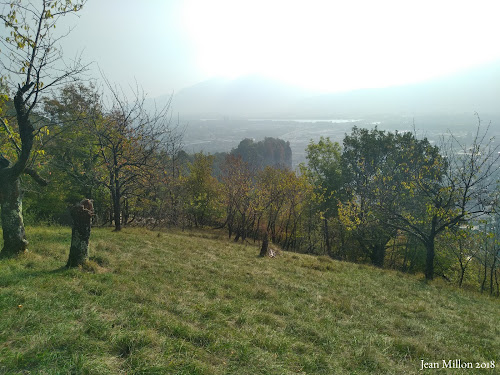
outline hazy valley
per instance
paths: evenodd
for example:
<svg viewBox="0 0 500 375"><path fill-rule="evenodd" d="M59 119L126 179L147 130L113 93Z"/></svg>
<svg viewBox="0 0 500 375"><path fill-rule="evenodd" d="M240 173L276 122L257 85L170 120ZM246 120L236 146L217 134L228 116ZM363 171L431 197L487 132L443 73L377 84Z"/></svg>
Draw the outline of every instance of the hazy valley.
<svg viewBox="0 0 500 375"><path fill-rule="evenodd" d="M425 136L436 143L451 130L455 136L463 138L470 137L478 124L478 113L484 128L491 122L491 135L500 135L500 110L497 103L500 93L500 63L495 63L426 82L386 88L367 89L327 94L309 91L258 76L244 76L233 80L214 78L174 93L171 106L174 118L186 128L184 140L186 152L191 153L202 151L210 153L231 151L244 138L260 140L266 137L274 137L289 141L292 149L294 166L305 161L305 147L311 140L316 141L323 135L341 144L344 136L353 126L369 128L377 127L384 130L415 131L418 136ZM158 104L166 102L170 94L155 99Z"/></svg>

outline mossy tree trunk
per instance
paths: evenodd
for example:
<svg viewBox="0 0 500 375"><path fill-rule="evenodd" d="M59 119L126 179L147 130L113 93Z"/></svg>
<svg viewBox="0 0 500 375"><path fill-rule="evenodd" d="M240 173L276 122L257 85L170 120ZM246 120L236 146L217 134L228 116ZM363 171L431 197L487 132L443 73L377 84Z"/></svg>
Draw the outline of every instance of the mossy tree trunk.
<svg viewBox="0 0 500 375"><path fill-rule="evenodd" d="M1 216L3 236L4 242L1 255L7 257L15 256L26 251L28 243L26 239L22 213L22 196L19 178L10 178L4 173L0 173L0 194Z"/></svg>
<svg viewBox="0 0 500 375"><path fill-rule="evenodd" d="M83 265L88 258L88 249L91 230L91 219L94 213L92 201L88 199L84 199L79 203L70 208L70 213L73 220L72 234L72 238L68 262L66 266L69 267L78 267L79 265Z"/></svg>
<svg viewBox="0 0 500 375"><path fill-rule="evenodd" d="M27 167L33 145L34 135L34 129L29 118L29 110L26 106L24 96L32 87L33 83L19 87L14 98L14 105L16 112L21 146L16 144L16 148L18 152L18 160L13 164L6 158L0 154L0 202L2 210L1 214L4 243L2 250L2 256L14 256L26 251L28 243L26 239L22 213L22 194L20 184L20 175L24 173L32 176L37 180L46 182L38 176L36 172Z"/></svg>

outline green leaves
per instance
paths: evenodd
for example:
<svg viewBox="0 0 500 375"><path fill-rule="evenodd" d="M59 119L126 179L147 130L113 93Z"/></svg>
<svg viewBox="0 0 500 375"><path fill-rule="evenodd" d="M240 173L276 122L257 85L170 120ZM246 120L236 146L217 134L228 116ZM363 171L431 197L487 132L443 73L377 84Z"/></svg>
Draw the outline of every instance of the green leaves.
<svg viewBox="0 0 500 375"><path fill-rule="evenodd" d="M339 144L333 142L328 138L321 137L317 144L312 142L306 147L306 157L308 161L308 166L304 171L313 184L316 188L316 193L322 196L323 200L321 207L324 212L330 214L335 212L340 191L343 183L341 157L341 149Z"/></svg>
<svg viewBox="0 0 500 375"><path fill-rule="evenodd" d="M195 226L202 226L214 222L219 216L222 210L221 203L221 184L211 175L214 156L199 153L195 155L194 162L189 164L189 175L185 177L183 183L186 194L186 202L188 212L191 216Z"/></svg>

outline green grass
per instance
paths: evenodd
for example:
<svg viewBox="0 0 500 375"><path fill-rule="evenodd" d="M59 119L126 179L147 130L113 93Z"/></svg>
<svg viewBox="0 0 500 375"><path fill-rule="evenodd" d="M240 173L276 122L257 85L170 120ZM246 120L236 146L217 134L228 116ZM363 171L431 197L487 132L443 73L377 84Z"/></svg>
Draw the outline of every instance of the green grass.
<svg viewBox="0 0 500 375"><path fill-rule="evenodd" d="M70 228L39 227L27 229L31 251L17 259L0 259L0 374L239 374L456 374L500 374L500 300L461 290L438 281L427 283L417 277L370 267L333 261L329 258L285 253L275 258L258 258L259 247L232 243L216 232L181 232L161 233L128 228L116 234L109 229L93 229L91 240L91 260L85 269L65 269L70 243ZM453 359L474 362L495 362L497 368L486 370L421 370L421 360L434 363Z"/></svg>

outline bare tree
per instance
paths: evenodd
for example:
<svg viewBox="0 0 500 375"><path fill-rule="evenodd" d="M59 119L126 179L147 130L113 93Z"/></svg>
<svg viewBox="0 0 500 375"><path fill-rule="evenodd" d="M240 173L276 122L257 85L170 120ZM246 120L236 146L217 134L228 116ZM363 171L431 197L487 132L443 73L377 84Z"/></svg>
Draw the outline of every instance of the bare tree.
<svg viewBox="0 0 500 375"><path fill-rule="evenodd" d="M132 97L127 97L123 91L103 77L106 87L110 94L109 105L103 105L104 111L103 116L95 118L93 122L93 130L97 138L98 150L102 165L107 171L109 177L101 182L110 192L112 202L114 227L116 231L120 231L122 226L122 208L124 201L129 197L139 194L142 187L146 186L148 181L152 179L158 169L159 161L158 155L171 143L173 135L170 114L170 101L160 108L149 112L146 108L145 103L146 97L137 85L132 91Z"/></svg>

